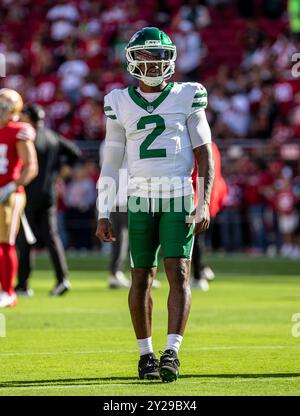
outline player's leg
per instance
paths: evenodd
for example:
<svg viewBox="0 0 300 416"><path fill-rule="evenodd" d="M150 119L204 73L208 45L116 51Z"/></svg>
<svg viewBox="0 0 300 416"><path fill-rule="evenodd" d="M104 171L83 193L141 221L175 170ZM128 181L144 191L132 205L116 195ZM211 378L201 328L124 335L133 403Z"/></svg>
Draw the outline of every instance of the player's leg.
<svg viewBox="0 0 300 416"><path fill-rule="evenodd" d="M40 210L40 216L39 221L41 233L46 246L48 248L55 271L57 283L53 290L49 293L53 296L59 296L65 293L69 290L71 286L68 277L68 269L65 255L65 251L62 243L58 233L57 223L56 208L55 206L51 206Z"/></svg>
<svg viewBox="0 0 300 416"><path fill-rule="evenodd" d="M165 269L170 287L168 299L168 328L167 349L174 349L178 353L186 325L189 315L191 304L191 292L189 282L191 261L186 258L173 258L169 257L164 259Z"/></svg>
<svg viewBox="0 0 300 416"><path fill-rule="evenodd" d="M153 304L151 291L153 278L155 277L156 271L156 267L148 268L132 268L131 272L132 274L132 284L129 293L129 305L132 321L136 336L138 340L145 339L151 337L152 325L152 310ZM147 346L144 350L142 344L140 353L154 352L152 351L147 351ZM152 349L152 345L148 348Z"/></svg>
<svg viewBox="0 0 300 416"><path fill-rule="evenodd" d="M165 269L170 287L168 301L168 331L166 349L160 360L160 374L163 381L172 381L176 380L179 374L179 361L177 357L190 311L191 305L190 272L194 238L193 233L193 227L186 222L186 217L190 215L193 209L193 202L192 197L188 197L182 200L182 209L174 204L175 199L171 200L170 212L163 212L160 223L160 240L163 252Z"/></svg>
<svg viewBox="0 0 300 416"><path fill-rule="evenodd" d="M0 300L0 307L14 306L16 303L16 295L14 289L14 283L18 267L18 261L15 246L16 237L19 229L21 214L25 205L25 194L12 193L8 200L1 204L0 211L0 227L1 231L0 236L1 254L2 258L0 259L2 264L1 283L3 293Z"/></svg>
<svg viewBox="0 0 300 416"><path fill-rule="evenodd" d="M139 379L159 379L159 363L153 351L152 338L152 310L153 304L151 292L152 282L156 272L156 268L132 268L132 282L129 292L128 301L132 322L136 336L140 357L138 365Z"/></svg>
<svg viewBox="0 0 300 416"><path fill-rule="evenodd" d="M130 250L131 255L132 281L129 293L128 300L132 322L136 336L139 350L140 358L138 367L139 377L143 379L159 378L158 365L158 361L153 352L151 327L152 321L152 307L153 305L151 293L152 283L156 273L157 261L157 254L159 247L159 237L158 233L159 221L158 217L148 212L132 212L129 207L128 217Z"/></svg>

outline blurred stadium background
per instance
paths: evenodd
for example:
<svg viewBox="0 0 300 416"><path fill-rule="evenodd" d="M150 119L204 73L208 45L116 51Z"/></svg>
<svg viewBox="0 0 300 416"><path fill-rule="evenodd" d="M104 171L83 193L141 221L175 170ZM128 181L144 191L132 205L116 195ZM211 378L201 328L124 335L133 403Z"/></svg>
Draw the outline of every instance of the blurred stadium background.
<svg viewBox="0 0 300 416"><path fill-rule="evenodd" d="M76 168L74 174L63 168L57 184L59 229L66 249L99 250L99 243L94 239L95 221L95 185L99 172L99 147L105 135L105 118L102 107L104 95L113 89L125 87L133 81L126 71L124 48L132 34L143 26L158 26L168 33L178 48L175 81L200 81L208 88L209 106L207 112L214 139L221 148L224 174L229 187L229 194L224 208L215 220L207 237L207 245L213 249L229 252L266 253L271 256L278 254L292 258L300 258L300 230L299 226L300 192L300 79L292 76L292 55L298 51L300 36L300 2L296 0L189 0L145 0L141 2L134 0L59 0L55 1L21 0L2 0L0 4L0 53L4 54L7 62L6 77L0 79L0 85L20 91L26 102L35 102L45 107L47 116L46 124L70 140L77 142L84 152L85 162ZM77 207L80 200L86 201L85 207Z"/></svg>

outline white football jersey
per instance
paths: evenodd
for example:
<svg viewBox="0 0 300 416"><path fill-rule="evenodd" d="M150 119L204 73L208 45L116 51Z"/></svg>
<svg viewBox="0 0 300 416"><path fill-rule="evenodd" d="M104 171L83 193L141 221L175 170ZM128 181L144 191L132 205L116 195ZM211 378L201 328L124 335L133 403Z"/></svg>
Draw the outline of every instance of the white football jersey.
<svg viewBox="0 0 300 416"><path fill-rule="evenodd" d="M104 109L106 116L114 120L124 128L126 135L126 153L128 164L129 179L128 194L144 197L162 197L171 195L168 182L172 180L171 196L181 196L193 193L191 176L194 166L193 149L187 126L187 119L194 112L207 107L207 91L200 83L183 82L185 83L169 83L166 87L153 101L149 101L141 95L135 87L114 90L105 96Z"/></svg>

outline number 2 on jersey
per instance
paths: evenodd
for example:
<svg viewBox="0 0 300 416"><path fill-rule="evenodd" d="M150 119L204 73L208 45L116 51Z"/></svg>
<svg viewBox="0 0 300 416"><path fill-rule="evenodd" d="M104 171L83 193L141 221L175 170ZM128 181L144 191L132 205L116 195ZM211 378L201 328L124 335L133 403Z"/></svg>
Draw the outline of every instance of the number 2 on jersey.
<svg viewBox="0 0 300 416"><path fill-rule="evenodd" d="M145 116L140 119L137 125L137 129L140 130L145 129L146 125L150 124L154 124L156 125L152 132L146 136L140 147L140 159L155 158L159 158L166 157L166 148L156 149L148 149L151 145L159 135L161 135L166 128L164 119L158 115L148 115L150 116Z"/></svg>
<svg viewBox="0 0 300 416"><path fill-rule="evenodd" d="M7 173L7 169L8 165L9 162L7 158L7 154L8 146L5 144L0 144L0 174L2 174L2 175Z"/></svg>

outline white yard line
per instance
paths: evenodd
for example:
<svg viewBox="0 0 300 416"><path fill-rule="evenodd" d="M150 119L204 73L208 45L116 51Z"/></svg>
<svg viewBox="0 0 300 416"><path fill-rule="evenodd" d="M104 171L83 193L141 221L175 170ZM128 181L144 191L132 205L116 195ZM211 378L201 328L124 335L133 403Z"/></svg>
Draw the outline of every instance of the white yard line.
<svg viewBox="0 0 300 416"><path fill-rule="evenodd" d="M92 354L115 353L129 353L136 352L136 349L99 349L100 350L64 351L50 351L28 352L18 352L0 353L0 356L4 357L7 356L17 356L52 355L73 355ZM299 349L300 345L270 345L268 346L264 345L260 346L258 345L254 346L253 345L249 346L222 346L200 347L196 347L184 348L184 351L194 351L231 350L243 350L266 349Z"/></svg>

